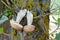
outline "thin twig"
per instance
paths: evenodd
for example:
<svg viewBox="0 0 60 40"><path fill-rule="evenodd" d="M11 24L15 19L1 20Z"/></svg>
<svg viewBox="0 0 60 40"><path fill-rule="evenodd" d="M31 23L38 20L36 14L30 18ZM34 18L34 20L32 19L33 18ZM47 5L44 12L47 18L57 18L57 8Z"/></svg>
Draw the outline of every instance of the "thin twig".
<svg viewBox="0 0 60 40"><path fill-rule="evenodd" d="M42 14L43 18L44 16L54 14L54 12L56 12L60 7L56 9L57 8L55 8L49 11L55 10L51 13L41 14L38 16L34 17L34 19L36 19L40 17Z"/></svg>
<svg viewBox="0 0 60 40"><path fill-rule="evenodd" d="M4 5L10 9L12 8L10 7L2 0L1 1Z"/></svg>
<svg viewBox="0 0 60 40"><path fill-rule="evenodd" d="M10 36L10 34L4 33L3 32L4 35L9 36Z"/></svg>

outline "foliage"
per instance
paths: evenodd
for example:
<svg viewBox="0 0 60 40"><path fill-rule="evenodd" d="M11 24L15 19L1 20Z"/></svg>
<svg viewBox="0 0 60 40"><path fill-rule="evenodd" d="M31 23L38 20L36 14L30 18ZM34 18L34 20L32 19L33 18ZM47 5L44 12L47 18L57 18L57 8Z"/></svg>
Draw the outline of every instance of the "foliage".
<svg viewBox="0 0 60 40"><path fill-rule="evenodd" d="M5 9L4 13L3 11L3 15L4 15L10 19L12 18L13 14L14 13L10 10L8 9Z"/></svg>
<svg viewBox="0 0 60 40"><path fill-rule="evenodd" d="M59 18L56 20L53 16L53 19L57 22L51 22L53 23L59 26L60 26L60 18Z"/></svg>
<svg viewBox="0 0 60 40"><path fill-rule="evenodd" d="M52 32L50 35L54 34L53 35L51 38L53 38L50 40L60 40L59 36L60 38L60 0L51 0L51 6L50 7L51 13L54 13L51 15L55 15L52 17L53 18L55 22L51 22L55 24L57 28L53 31ZM57 17L55 18L54 16L56 15L58 15L58 19ZM52 30L53 30L53 29L52 28Z"/></svg>
<svg viewBox="0 0 60 40"><path fill-rule="evenodd" d="M60 40L60 33L59 33L57 34L56 35L56 40Z"/></svg>

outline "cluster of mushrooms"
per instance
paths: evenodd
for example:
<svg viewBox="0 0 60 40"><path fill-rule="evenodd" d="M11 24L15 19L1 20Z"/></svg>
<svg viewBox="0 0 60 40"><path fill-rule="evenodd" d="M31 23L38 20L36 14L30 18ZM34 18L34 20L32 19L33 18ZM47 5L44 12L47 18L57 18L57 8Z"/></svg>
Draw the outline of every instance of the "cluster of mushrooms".
<svg viewBox="0 0 60 40"><path fill-rule="evenodd" d="M22 30L26 32L31 32L35 30L35 26L33 25L32 24L33 20L33 16L32 12L26 9L22 10L20 10L17 15L16 21L12 20L10 20L10 23L13 28L17 30ZM25 15L27 16L27 25L23 26L24 25L19 24ZM27 14L26 15L26 13L27 13Z"/></svg>

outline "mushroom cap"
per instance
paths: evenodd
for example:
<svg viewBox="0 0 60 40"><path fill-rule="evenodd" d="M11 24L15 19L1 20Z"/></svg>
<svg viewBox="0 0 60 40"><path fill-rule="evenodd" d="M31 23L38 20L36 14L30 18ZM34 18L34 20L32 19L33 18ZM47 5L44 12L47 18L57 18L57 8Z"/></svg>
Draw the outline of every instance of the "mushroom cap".
<svg viewBox="0 0 60 40"><path fill-rule="evenodd" d="M23 28L24 27L15 21L14 20L10 20L10 23L12 27L13 28L17 30L22 30Z"/></svg>
<svg viewBox="0 0 60 40"><path fill-rule="evenodd" d="M35 26L33 25L28 25L24 26L24 29L22 29L26 32L31 32L35 30Z"/></svg>

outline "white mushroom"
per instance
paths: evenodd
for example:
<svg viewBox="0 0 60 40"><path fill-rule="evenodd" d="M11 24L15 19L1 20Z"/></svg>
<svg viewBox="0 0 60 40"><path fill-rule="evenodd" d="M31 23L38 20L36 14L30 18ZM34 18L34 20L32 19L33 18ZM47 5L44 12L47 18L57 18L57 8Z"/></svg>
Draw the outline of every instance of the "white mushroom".
<svg viewBox="0 0 60 40"><path fill-rule="evenodd" d="M31 11L29 11L31 12L27 11L27 24L28 25L24 26L24 31L29 32L31 32L35 30L35 26L33 24L32 26L33 18L33 13L32 15Z"/></svg>
<svg viewBox="0 0 60 40"><path fill-rule="evenodd" d="M14 20L10 20L10 23L12 27L13 28L17 30L22 30L23 26L19 24L15 21Z"/></svg>
<svg viewBox="0 0 60 40"><path fill-rule="evenodd" d="M20 10L17 15L16 21L12 20L10 20L10 23L13 28L17 30L22 30L23 28L24 27L20 24L19 24L22 19L25 15L27 10L25 8L24 10Z"/></svg>
<svg viewBox="0 0 60 40"><path fill-rule="evenodd" d="M21 10L18 12L16 22L18 22L19 23L26 14L27 10L25 9L23 10Z"/></svg>
<svg viewBox="0 0 60 40"><path fill-rule="evenodd" d="M24 26L24 31L27 32L31 32L35 30L35 26L33 25L28 25Z"/></svg>

